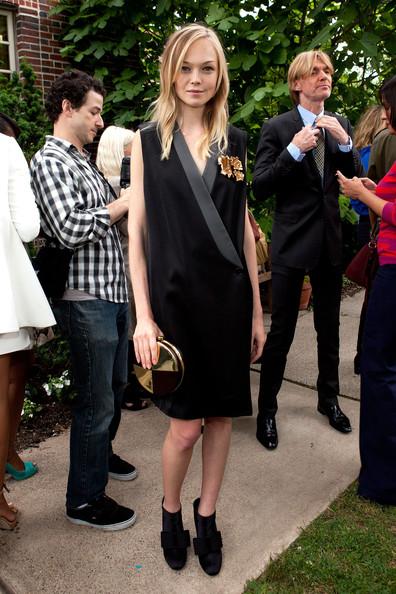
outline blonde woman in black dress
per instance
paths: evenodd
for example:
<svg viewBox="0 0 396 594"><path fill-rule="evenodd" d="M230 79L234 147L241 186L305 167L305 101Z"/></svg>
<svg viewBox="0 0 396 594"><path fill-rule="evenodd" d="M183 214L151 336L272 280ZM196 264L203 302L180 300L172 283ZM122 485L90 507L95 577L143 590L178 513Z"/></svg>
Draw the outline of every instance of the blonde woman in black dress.
<svg viewBox="0 0 396 594"><path fill-rule="evenodd" d="M203 422L201 492L193 504L197 537L194 541L194 549L205 572L210 575L216 575L221 569L221 536L216 526L215 508L223 477L230 441L232 417L251 415L249 364L260 356L265 340L262 311L259 296L254 237L247 217L245 176L246 134L228 124L227 100L229 84L224 53L215 32L201 25L192 23L177 31L168 39L161 61L161 90L153 110L151 123L135 136L132 153L132 193L129 222L130 244L130 266L136 306L137 322L134 339L136 357L143 367L150 368L157 360L156 338L161 334L181 350L185 364L185 374L182 385L170 396L155 399L155 403L170 419L170 426L164 442L162 457L164 497L162 506L163 520L161 542L165 558L171 569L181 569L186 562L189 533L183 527L181 511L181 490L191 458L194 445L200 437Z"/></svg>

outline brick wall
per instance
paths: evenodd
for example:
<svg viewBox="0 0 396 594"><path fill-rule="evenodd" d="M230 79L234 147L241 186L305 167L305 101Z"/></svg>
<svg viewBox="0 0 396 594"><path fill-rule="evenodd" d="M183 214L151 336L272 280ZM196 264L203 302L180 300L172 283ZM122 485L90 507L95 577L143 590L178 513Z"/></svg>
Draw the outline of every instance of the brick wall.
<svg viewBox="0 0 396 594"><path fill-rule="evenodd" d="M56 5L58 0L0 0L0 7L4 9L15 8L14 15L16 30L16 41L17 63L23 58L31 64L37 76L37 83L42 89L45 94L51 84L65 69L68 65L67 60L63 59L60 54L62 43L59 38L64 18L58 15L49 18L48 13L52 6Z"/></svg>

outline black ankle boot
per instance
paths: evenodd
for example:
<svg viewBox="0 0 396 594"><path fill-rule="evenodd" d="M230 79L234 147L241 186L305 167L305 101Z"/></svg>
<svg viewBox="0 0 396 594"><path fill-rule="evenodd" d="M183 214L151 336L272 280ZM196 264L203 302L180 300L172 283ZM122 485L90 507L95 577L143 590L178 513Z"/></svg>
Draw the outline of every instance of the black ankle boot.
<svg viewBox="0 0 396 594"><path fill-rule="evenodd" d="M181 509L177 512L173 513L166 511L162 505L162 525L163 529L161 533L161 546L163 549L164 556L166 561L171 568L175 570L179 570L183 568L187 559L187 549L190 545L190 536L188 530L184 530L183 525Z"/></svg>
<svg viewBox="0 0 396 594"><path fill-rule="evenodd" d="M197 534L197 538L193 538L194 552L198 556L201 567L207 574L213 576L218 574L221 568L222 562L222 540L220 531L217 530L216 521L216 513L207 517L201 516L198 512L198 508L200 500L199 498L193 502L194 514L194 518Z"/></svg>

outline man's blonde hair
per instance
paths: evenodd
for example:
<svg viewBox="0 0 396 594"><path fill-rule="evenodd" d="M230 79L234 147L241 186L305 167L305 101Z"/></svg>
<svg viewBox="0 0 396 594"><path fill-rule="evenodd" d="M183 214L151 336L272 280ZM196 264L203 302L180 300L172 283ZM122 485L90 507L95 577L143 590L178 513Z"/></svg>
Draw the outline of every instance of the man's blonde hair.
<svg viewBox="0 0 396 594"><path fill-rule="evenodd" d="M294 85L297 80L307 77L312 73L314 64L316 60L320 61L330 69L331 76L334 74L334 69L329 56L325 52L318 50L311 50L309 51L302 52L296 56L290 65L288 72L288 81L289 91L294 105L299 105L299 91L293 90Z"/></svg>
<svg viewBox="0 0 396 594"><path fill-rule="evenodd" d="M202 157L209 156L211 144L216 143L220 152L227 148L227 133L228 111L227 101L229 90L229 80L224 52L218 37L212 29L200 24L188 24L172 34L165 45L160 64L160 94L158 98L153 104L153 108L150 115L152 120L157 124L162 147L162 159L169 158L174 129L179 113L179 101L176 94L174 84L177 76L180 71L187 52L193 43L201 39L208 39L212 44L217 56L218 68L218 76L215 95L205 106L204 117L204 126L205 130L198 149Z"/></svg>

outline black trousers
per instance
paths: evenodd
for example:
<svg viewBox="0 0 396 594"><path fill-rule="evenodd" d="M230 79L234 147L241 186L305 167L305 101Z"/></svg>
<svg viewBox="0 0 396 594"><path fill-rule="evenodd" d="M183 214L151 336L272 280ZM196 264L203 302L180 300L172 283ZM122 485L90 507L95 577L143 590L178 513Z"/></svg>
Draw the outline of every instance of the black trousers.
<svg viewBox="0 0 396 594"><path fill-rule="evenodd" d="M383 504L396 505L396 311L395 307L396 293L396 264L387 264L379 267L369 299L363 342L361 380L360 433L360 452L362 464L359 479L358 494Z"/></svg>
<svg viewBox="0 0 396 594"><path fill-rule="evenodd" d="M356 350L356 355L354 361L354 367L355 373L360 373L362 350L362 346L364 327L366 315L368 299L368 295L370 291L370 287L366 291L364 302L362 306L360 317ZM360 215L357 230L357 246L359 250L370 241L371 225L369 215Z"/></svg>
<svg viewBox="0 0 396 594"><path fill-rule="evenodd" d="M277 398L282 382L288 353L294 337L298 314L301 289L305 273L309 274L313 290L314 318L314 325L317 335L318 376L317 383L319 403L324 406L338 403L339 383L339 320L342 280L342 266L332 266L325 253L315 268L306 271L289 267L274 265L272 269L272 309L271 326L263 352L258 403L259 415L275 415L278 409Z"/></svg>

